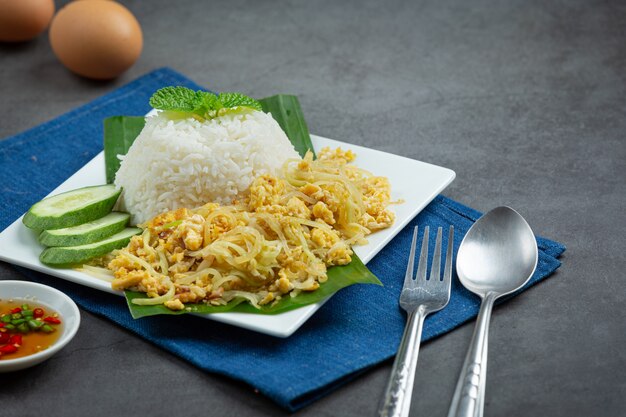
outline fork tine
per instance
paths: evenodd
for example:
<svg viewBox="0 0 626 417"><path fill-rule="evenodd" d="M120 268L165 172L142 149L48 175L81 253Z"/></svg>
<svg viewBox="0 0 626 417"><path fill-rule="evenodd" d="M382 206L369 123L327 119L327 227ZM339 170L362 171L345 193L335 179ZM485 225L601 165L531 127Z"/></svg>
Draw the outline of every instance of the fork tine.
<svg viewBox="0 0 626 417"><path fill-rule="evenodd" d="M454 226L450 226L449 233L448 242L446 252L446 257L444 271L443 280L446 285L450 288L451 277L452 273L452 261L453 253L454 231Z"/></svg>
<svg viewBox="0 0 626 417"><path fill-rule="evenodd" d="M418 263L418 267L416 275L416 280L426 280L427 270L428 251L429 233L429 225L424 228L423 240L422 238L420 257Z"/></svg>
<svg viewBox="0 0 626 417"><path fill-rule="evenodd" d="M413 280L413 274L415 254L417 237L418 233L418 226L415 226L412 240L412 244L410 250L410 254L406 272L405 276L404 285L405 287L411 284Z"/></svg>
<svg viewBox="0 0 626 417"><path fill-rule="evenodd" d="M441 264L441 257L442 235L442 227L438 227L436 239L434 252L431 267L431 271L429 281L433 282L441 280L440 274Z"/></svg>

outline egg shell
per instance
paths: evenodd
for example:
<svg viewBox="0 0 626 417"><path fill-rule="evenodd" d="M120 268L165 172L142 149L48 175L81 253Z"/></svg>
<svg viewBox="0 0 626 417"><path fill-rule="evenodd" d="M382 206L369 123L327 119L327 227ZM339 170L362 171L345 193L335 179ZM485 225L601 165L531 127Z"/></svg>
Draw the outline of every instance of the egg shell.
<svg viewBox="0 0 626 417"><path fill-rule="evenodd" d="M68 69L84 77L96 79L109 79L114 78L132 66L141 54L143 43L141 27L136 19L130 11L118 3L107 0L74 1L61 9L54 18L51 25L49 35L52 48L56 56Z"/></svg>
<svg viewBox="0 0 626 417"><path fill-rule="evenodd" d="M19 42L33 39L47 28L51 20L55 10L54 0L0 0L0 41L7 42Z"/></svg>

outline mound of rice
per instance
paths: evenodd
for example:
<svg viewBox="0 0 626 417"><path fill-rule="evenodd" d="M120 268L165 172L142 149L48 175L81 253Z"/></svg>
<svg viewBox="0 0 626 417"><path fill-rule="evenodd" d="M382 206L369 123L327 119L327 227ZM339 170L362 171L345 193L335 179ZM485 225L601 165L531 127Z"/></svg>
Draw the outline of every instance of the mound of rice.
<svg viewBox="0 0 626 417"><path fill-rule="evenodd" d="M161 213L181 207L194 208L209 202L227 204L240 197L258 175L276 174L286 159L299 157L291 143L276 121L268 114L258 111L242 113L231 113L203 122L189 118L173 120L162 114L147 117L145 126L125 156L120 156L121 166L116 175L115 186L123 188L121 208L131 213L131 222L135 224L142 223Z"/></svg>

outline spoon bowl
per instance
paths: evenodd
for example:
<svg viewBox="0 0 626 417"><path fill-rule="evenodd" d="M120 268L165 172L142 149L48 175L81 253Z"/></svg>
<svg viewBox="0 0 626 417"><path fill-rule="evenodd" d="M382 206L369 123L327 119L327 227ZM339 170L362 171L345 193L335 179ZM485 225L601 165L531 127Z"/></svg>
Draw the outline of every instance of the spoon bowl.
<svg viewBox="0 0 626 417"><path fill-rule="evenodd" d="M499 207L492 210L480 218L470 229L463 239L458 252L456 266L459 279L466 288L482 297L486 296L488 292L493 292L499 295L505 295L515 291L525 285L532 275L536 267L538 258L538 251L535 237L529 225L521 215L509 207Z"/></svg>

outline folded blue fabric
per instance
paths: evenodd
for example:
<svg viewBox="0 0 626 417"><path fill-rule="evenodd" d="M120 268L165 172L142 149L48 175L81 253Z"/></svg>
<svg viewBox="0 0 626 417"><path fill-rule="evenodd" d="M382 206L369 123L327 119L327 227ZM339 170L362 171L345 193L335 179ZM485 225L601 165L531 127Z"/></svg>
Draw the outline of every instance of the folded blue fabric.
<svg viewBox="0 0 626 417"><path fill-rule="evenodd" d="M406 319L397 304L404 275L413 226L447 227L454 224L456 231L454 245L455 253L465 233L481 213L439 195L388 245L367 266L383 281L384 287L369 285L355 285L341 291L334 296L294 335L286 339L279 339L193 316L160 316L133 320L122 298L20 268L29 279L55 287L68 294L85 310L101 315L185 359L204 370L221 374L246 382L288 410L294 411L321 397L367 368L393 356L397 349ZM3 191L0 195L0 230L2 230L102 150L102 119L113 115L143 115L149 111L148 99L156 89L170 85L181 85L196 89L201 87L167 67L150 73L88 104L32 129L0 142L0 177L3 181ZM476 316L479 308L479 299L465 290L455 277L453 284L451 301L445 309L426 318L422 340L428 340L449 331ZM557 258L565 249L562 244L538 237L540 251L538 268L526 288L548 276L561 265Z"/></svg>

